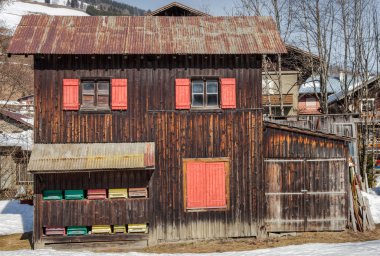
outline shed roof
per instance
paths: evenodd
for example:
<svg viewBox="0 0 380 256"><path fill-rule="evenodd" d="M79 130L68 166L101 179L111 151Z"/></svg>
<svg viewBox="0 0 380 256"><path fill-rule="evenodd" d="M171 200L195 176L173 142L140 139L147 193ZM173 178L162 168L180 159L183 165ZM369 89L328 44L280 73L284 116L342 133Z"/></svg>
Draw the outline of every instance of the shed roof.
<svg viewBox="0 0 380 256"><path fill-rule="evenodd" d="M147 169L154 168L155 163L154 158L155 147L153 142L147 143L103 143L81 144L35 144L28 165L28 171L35 173L53 173L103 170L122 169Z"/></svg>
<svg viewBox="0 0 380 256"><path fill-rule="evenodd" d="M28 15L23 17L17 28L8 48L8 53L13 54L265 54L286 53L286 48L280 37L274 22L271 17L215 17L203 16L181 17L149 16L116 16L112 17L94 16L71 17L38 15Z"/></svg>
<svg viewBox="0 0 380 256"><path fill-rule="evenodd" d="M326 138L329 139L344 141L348 141L346 142L352 141L352 138L335 134L331 133L327 133L322 131L313 130L305 128L296 127L283 124L281 124L273 122L265 121L264 124L265 129L266 127L270 128L292 132L308 135Z"/></svg>

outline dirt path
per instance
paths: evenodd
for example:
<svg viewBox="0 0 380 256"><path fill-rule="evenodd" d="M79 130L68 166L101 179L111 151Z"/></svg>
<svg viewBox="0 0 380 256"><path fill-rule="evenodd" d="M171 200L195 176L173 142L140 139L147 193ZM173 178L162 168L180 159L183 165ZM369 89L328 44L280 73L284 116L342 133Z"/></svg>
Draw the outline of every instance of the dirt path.
<svg viewBox="0 0 380 256"><path fill-rule="evenodd" d="M355 233L351 231L335 232L314 232L300 233L295 236L269 238L265 240L259 240L251 238L201 241L195 241L183 243L171 243L163 244L139 250L140 252L161 253L201 253L214 252L237 251L247 251L251 250L303 244L310 243L333 243L356 242L375 240L380 240L380 225L378 225L376 230L364 233ZM31 249L31 233L27 233L23 235L19 234L4 236L0 236L0 250L6 251L10 250ZM92 250L99 252L103 251L112 252L123 252L123 250L117 249L109 249L102 250L101 248L97 247ZM87 248L86 250L91 250L91 248Z"/></svg>

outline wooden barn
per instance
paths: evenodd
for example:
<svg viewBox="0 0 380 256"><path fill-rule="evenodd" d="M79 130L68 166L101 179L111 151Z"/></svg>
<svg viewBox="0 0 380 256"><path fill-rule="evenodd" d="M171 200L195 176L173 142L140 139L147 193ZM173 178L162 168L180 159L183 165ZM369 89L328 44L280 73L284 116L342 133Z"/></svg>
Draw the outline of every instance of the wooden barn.
<svg viewBox="0 0 380 256"><path fill-rule="evenodd" d="M24 16L17 28L8 50L9 54L34 55L35 83L35 143L28 168L34 175L35 210L33 239L35 247L51 244L102 242L142 243L151 245L161 242L201 239L265 236L268 230L266 220L268 196L263 154L269 152L268 142L263 139L264 129L262 101L262 54L286 53L286 49L271 17L215 17L194 15L165 17L156 12L157 16L131 17L76 17ZM313 141L311 147L334 147L334 142L345 143L335 138L325 143ZM346 157L344 148L338 148L339 159ZM283 212L271 219L281 221ZM287 208L285 200L279 206ZM173 14L180 12L176 5ZM162 12L173 13L164 8ZM320 158L331 157L322 154Z"/></svg>

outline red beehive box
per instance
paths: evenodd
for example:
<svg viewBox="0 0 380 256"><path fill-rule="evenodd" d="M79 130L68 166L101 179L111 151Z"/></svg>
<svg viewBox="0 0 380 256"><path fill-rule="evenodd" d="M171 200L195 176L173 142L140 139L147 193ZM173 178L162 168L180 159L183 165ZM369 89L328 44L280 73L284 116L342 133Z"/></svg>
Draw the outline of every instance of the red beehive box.
<svg viewBox="0 0 380 256"><path fill-rule="evenodd" d="M45 235L48 236L56 235L60 235L62 236L66 234L65 229L64 227L46 227L45 230Z"/></svg>
<svg viewBox="0 0 380 256"><path fill-rule="evenodd" d="M89 189L87 192L87 198L90 200L105 199L107 198L107 194L106 189Z"/></svg>

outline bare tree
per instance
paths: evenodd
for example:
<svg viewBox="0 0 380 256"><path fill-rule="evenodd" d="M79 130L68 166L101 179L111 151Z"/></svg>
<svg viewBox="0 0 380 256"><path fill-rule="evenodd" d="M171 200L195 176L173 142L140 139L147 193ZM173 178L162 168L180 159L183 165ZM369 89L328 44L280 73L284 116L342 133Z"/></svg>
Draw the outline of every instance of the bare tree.
<svg viewBox="0 0 380 256"><path fill-rule="evenodd" d="M265 15L269 15L273 17L276 23L277 28L285 42L287 41L293 31L294 26L293 25L297 11L295 9L296 5L294 0L272 0L268 1L262 0L241 0L239 6L240 14L245 15L255 15L260 16ZM277 87L277 91L279 95L280 107L280 112L281 116L285 116L284 109L284 98L283 96L284 92L283 88L282 69L282 55L278 53L276 63L277 63L276 68L277 79L270 81L276 81L275 86ZM271 113L271 103L269 112ZM268 76L266 73L263 75Z"/></svg>

